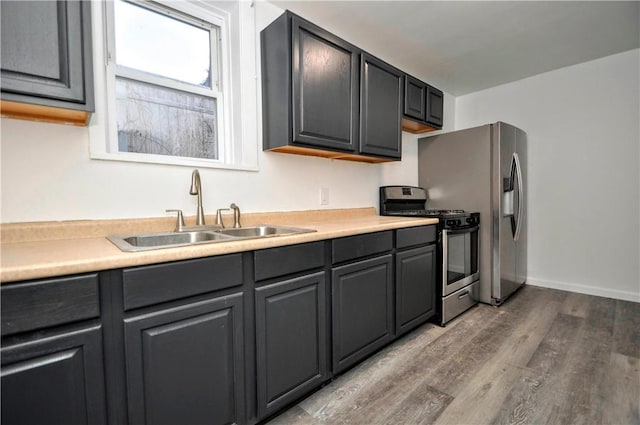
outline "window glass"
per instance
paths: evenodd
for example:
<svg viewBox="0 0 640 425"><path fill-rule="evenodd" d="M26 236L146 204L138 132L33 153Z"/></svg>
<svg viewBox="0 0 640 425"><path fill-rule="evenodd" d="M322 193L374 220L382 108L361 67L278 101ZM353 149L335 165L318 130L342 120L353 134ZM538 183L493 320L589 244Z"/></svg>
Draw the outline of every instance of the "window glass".
<svg viewBox="0 0 640 425"><path fill-rule="evenodd" d="M116 61L118 65L204 87L211 87L212 80L210 30L174 18L131 3L118 0L114 2Z"/></svg>
<svg viewBox="0 0 640 425"><path fill-rule="evenodd" d="M116 102L118 143L119 151L218 160L216 105L217 99L122 78L116 78Z"/></svg>
<svg viewBox="0 0 640 425"><path fill-rule="evenodd" d="M256 171L258 167L258 119L257 112L255 4L240 0L111 0L98 2L91 10L94 35L92 45L95 59L94 78L96 112L89 127L91 158L95 159Z"/></svg>

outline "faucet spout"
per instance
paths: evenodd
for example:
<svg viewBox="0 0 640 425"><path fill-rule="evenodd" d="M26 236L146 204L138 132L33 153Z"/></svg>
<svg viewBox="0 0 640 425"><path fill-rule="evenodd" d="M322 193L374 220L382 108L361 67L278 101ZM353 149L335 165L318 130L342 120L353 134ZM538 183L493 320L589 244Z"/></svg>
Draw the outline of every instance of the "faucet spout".
<svg viewBox="0 0 640 425"><path fill-rule="evenodd" d="M241 227L240 218L241 217L240 208L234 203L232 203L229 208L233 210L234 222L233 228L239 228Z"/></svg>
<svg viewBox="0 0 640 425"><path fill-rule="evenodd" d="M196 168L192 174L191 185L189 193L192 195L197 195L197 225L200 226L205 225L204 212L202 202L202 192L201 181L199 172Z"/></svg>

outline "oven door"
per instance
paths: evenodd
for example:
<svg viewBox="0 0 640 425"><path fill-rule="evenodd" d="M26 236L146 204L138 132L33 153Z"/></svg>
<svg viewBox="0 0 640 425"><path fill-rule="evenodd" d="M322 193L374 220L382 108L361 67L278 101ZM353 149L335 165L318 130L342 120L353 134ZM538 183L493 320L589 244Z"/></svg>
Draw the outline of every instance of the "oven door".
<svg viewBox="0 0 640 425"><path fill-rule="evenodd" d="M470 228L455 230L442 229L442 295L446 296L466 286L479 279L478 261L479 255L479 226Z"/></svg>

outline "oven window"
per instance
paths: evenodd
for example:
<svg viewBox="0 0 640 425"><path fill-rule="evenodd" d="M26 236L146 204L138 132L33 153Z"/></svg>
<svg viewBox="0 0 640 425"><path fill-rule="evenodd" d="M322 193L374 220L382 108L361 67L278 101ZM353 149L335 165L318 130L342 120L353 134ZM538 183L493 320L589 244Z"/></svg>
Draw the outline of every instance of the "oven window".
<svg viewBox="0 0 640 425"><path fill-rule="evenodd" d="M448 235L447 260L447 284L452 284L464 278L472 275L478 272L478 230L474 231Z"/></svg>

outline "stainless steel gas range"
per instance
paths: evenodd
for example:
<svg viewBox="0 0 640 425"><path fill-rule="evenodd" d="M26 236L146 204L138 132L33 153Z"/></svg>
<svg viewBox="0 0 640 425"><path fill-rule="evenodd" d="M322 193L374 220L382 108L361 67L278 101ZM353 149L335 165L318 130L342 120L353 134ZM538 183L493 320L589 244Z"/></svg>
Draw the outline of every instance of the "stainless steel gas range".
<svg viewBox="0 0 640 425"><path fill-rule="evenodd" d="M476 212L469 212L461 210L434 210L426 209L427 198L425 190L419 187L407 186L382 186L380 190L380 215L395 216L433 217L439 219L438 230L437 255L438 261L438 283L436 287L436 311L435 322L442 326L479 302L479 234L480 214Z"/></svg>

